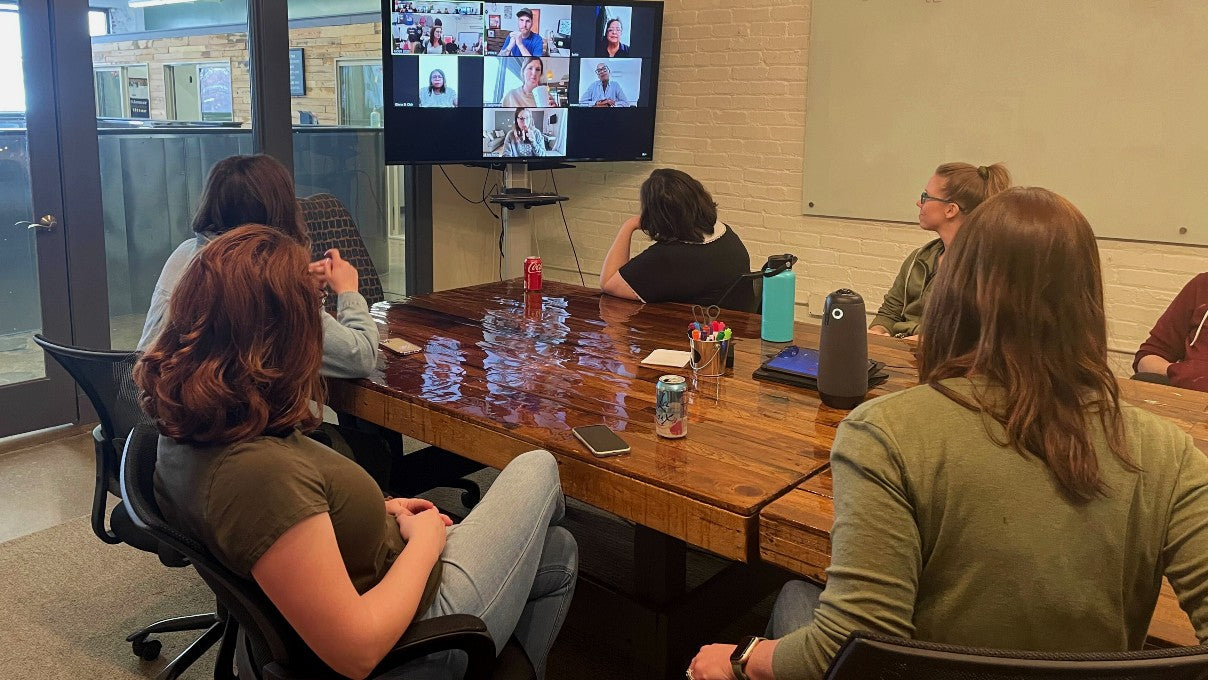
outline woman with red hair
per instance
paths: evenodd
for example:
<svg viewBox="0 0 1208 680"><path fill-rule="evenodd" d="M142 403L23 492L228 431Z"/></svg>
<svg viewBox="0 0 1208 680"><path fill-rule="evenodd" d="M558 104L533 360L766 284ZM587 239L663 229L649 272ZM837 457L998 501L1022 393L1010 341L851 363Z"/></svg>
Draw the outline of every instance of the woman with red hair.
<svg viewBox="0 0 1208 680"><path fill-rule="evenodd" d="M200 540L227 568L256 582L320 660L347 677L361 678L370 673L413 621L451 613L469 613L483 619L499 650L515 634L542 678L547 654L566 614L578 571L575 539L557 523L565 510L555 459L546 451L530 451L512 460L468 517L456 526L427 500L385 499L374 480L355 463L303 434L321 422L311 404L324 403L322 379L323 328L315 309L321 297L319 278L309 270L307 249L289 235L266 226L245 225L219 235L196 255L181 277L159 336L134 369L144 409L154 418L161 434L155 477L155 496L170 523ZM459 677L464 657L445 652L407 667L408 677Z"/></svg>

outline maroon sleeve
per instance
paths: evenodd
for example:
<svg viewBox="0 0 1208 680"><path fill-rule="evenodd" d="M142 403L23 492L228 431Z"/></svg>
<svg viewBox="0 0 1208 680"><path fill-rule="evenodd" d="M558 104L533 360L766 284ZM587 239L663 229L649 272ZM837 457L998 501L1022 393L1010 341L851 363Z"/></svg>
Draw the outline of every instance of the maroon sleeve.
<svg viewBox="0 0 1208 680"><path fill-rule="evenodd" d="M1208 288L1208 273L1202 273L1193 278L1180 292L1155 324L1148 338L1140 347L1134 358L1133 369L1135 371L1140 360L1147 355L1157 355L1170 362L1178 362L1185 358L1185 347L1193 313L1196 307L1200 289Z"/></svg>

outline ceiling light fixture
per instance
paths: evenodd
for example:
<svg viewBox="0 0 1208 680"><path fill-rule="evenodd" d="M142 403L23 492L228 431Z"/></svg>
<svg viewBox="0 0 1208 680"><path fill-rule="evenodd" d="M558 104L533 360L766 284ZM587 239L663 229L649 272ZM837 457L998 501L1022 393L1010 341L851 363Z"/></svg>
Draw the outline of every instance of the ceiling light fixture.
<svg viewBox="0 0 1208 680"><path fill-rule="evenodd" d="M131 8L140 8L164 5L179 4L195 2L195 0L129 0L128 6Z"/></svg>

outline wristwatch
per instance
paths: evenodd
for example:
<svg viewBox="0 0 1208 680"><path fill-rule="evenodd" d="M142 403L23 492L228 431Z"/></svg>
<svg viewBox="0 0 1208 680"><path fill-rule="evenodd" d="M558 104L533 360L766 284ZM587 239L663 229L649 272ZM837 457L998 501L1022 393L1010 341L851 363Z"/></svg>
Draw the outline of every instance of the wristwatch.
<svg viewBox="0 0 1208 680"><path fill-rule="evenodd" d="M733 672L735 676L738 680L750 680L745 670L747 664L756 646L761 642L765 641L768 638L753 636L748 636L739 643L732 654L730 660Z"/></svg>

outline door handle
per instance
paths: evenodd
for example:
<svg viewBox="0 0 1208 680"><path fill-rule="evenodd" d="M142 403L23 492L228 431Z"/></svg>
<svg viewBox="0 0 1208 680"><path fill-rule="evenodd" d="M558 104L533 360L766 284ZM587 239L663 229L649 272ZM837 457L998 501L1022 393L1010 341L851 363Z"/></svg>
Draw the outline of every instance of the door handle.
<svg viewBox="0 0 1208 680"><path fill-rule="evenodd" d="M19 221L13 224L17 227L25 226L29 229L34 229L44 231L51 231L57 224L57 219L52 215L48 214L43 216L36 222L28 221Z"/></svg>

